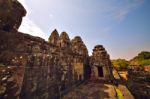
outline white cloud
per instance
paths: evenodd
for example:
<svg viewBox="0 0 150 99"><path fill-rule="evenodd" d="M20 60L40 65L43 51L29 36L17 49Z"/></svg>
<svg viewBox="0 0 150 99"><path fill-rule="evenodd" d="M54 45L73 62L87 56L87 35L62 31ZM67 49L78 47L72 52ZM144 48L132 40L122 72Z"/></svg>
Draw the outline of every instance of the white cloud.
<svg viewBox="0 0 150 99"><path fill-rule="evenodd" d="M46 41L47 39L47 38L45 34L33 21L28 18L28 15L25 17L24 17L21 25L19 29L20 32L26 33L34 36L38 36L45 39ZM27 5L26 4L25 0L18 0L25 8L26 9L28 13L27 14L29 14L30 10L29 10Z"/></svg>
<svg viewBox="0 0 150 99"><path fill-rule="evenodd" d="M73 1L68 1L62 0L64 1L54 0L45 0L45 2L43 2L39 0L34 0L30 1L30 6L29 8L26 4L27 0L19 0L24 6L26 9L28 13L27 14L27 18L24 18L23 22L19 30L23 32L25 32L35 36L39 36L46 39L45 34L38 26L41 26L46 32L46 25L49 26L53 27L56 26L55 28L61 26L63 26L59 28L61 29L61 28L65 29L65 24L70 22L74 20L73 18L79 18L76 16L80 16L81 19L86 17L86 15L97 15L98 14L105 18L103 19L100 18L100 20L115 20L120 21L124 19L132 10L141 4L145 0L111 0L107 1L103 0L102 1L101 3L91 3L94 1L90 1L89 5L87 4L88 6L80 4L80 3L84 3L82 0L82 2L80 1L78 5L76 7L74 3L78 3L79 2ZM108 28L103 28L102 26L101 32L103 33L107 33L111 31L110 25ZM34 14L38 12L38 17L40 19L37 19L36 20L37 16ZM33 21L34 17L36 22L40 24L35 24ZM91 8L91 4L95 4L95 6L92 6ZM79 12L85 12L84 15ZM90 13L92 11L95 13ZM50 22L48 21L46 20L50 20ZM29 12L33 11L32 12L32 13ZM64 23L63 24L63 25L60 24ZM64 11L61 10L63 9ZM74 13L72 14L69 13ZM44 16L49 16L47 17ZM57 7L56 5L57 3ZM87 10L87 14L86 13Z"/></svg>
<svg viewBox="0 0 150 99"><path fill-rule="evenodd" d="M46 41L47 38L44 32L32 21L28 18L25 17L23 20L22 24L19 29L20 32L23 32L34 36L38 36L44 38Z"/></svg>

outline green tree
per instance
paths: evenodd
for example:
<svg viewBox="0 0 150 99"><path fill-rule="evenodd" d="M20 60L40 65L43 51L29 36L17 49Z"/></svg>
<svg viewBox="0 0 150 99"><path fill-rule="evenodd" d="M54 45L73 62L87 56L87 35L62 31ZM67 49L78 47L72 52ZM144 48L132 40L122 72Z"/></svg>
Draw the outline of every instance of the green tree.
<svg viewBox="0 0 150 99"><path fill-rule="evenodd" d="M140 65L145 66L146 65L150 65L150 52L147 51L143 51L139 53L138 56L137 56L130 60L130 65Z"/></svg>
<svg viewBox="0 0 150 99"><path fill-rule="evenodd" d="M126 70L129 64L129 62L127 60L123 59L115 59L117 60L112 60L112 63L117 70Z"/></svg>

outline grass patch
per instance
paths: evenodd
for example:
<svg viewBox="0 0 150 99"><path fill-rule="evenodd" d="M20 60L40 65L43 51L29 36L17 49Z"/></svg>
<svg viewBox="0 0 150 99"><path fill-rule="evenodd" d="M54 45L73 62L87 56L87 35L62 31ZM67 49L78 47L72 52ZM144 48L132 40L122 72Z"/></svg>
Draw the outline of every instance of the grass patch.
<svg viewBox="0 0 150 99"><path fill-rule="evenodd" d="M124 99L123 96L122 92L116 87L115 88L117 96L117 99Z"/></svg>

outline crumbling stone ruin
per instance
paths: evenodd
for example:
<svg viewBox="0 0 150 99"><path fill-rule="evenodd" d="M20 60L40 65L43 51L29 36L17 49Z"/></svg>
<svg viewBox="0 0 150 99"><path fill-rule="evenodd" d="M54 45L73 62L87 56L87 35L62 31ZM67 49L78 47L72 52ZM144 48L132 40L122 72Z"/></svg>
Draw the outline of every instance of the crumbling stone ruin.
<svg viewBox="0 0 150 99"><path fill-rule="evenodd" d="M73 40L72 38L71 44L72 44L73 60L73 64L72 62L74 70L73 72L75 76L74 80L75 78L76 80L74 81L81 81L85 78L86 79L90 76L87 74L90 74L89 65L89 58L88 51L85 44L84 43L81 38L82 37L76 36Z"/></svg>
<svg viewBox="0 0 150 99"><path fill-rule="evenodd" d="M94 78L98 79L111 80L112 80L111 73L112 75L112 67L110 59L108 54L107 53L107 52L103 46L102 45L98 45L94 47L92 55L90 58L91 73L91 78L96 79Z"/></svg>
<svg viewBox="0 0 150 99"><path fill-rule="evenodd" d="M150 86L149 88L150 82L150 72L146 71L145 71L140 67L142 66L130 66L130 68L128 70L128 78L127 85L129 89L132 93L136 99L149 99L150 93Z"/></svg>
<svg viewBox="0 0 150 99"><path fill-rule="evenodd" d="M26 11L24 7L16 0L0 0L0 29L1 29L8 32L13 30L17 30L21 24L22 21L22 17L26 15Z"/></svg>
<svg viewBox="0 0 150 99"><path fill-rule="evenodd" d="M48 40L48 42L43 39L39 37L35 37L30 35L21 33L17 31L21 23L23 15L25 17L26 12L23 6L16 0L0 0L0 64L3 65L2 72L3 76L1 77L0 84L0 98L5 99L58 99L62 95L66 93L71 87L84 81L90 78L90 72L92 78L94 74L96 77L102 76L107 79L109 79L111 75L111 64L109 58L109 56L105 50L102 46L96 46L92 55L90 59L87 48L81 38L81 37L77 36L71 40L66 32L62 32L60 36L56 29L52 32Z"/></svg>
<svg viewBox="0 0 150 99"><path fill-rule="evenodd" d="M53 45L58 46L59 34L56 29L51 33L51 34L49 38L48 37L48 42Z"/></svg>

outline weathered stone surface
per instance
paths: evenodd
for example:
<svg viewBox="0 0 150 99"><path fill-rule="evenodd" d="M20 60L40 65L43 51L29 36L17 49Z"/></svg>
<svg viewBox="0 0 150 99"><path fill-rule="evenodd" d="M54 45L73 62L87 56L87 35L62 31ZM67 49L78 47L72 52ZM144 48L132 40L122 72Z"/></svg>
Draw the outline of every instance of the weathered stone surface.
<svg viewBox="0 0 150 99"><path fill-rule="evenodd" d="M0 99L11 99L9 98L13 99L17 99L19 97L22 84L24 72L24 67L20 66L21 67L15 66L11 66L13 65L8 66L0 63Z"/></svg>
<svg viewBox="0 0 150 99"><path fill-rule="evenodd" d="M66 32L62 32L60 35L58 43L60 48L65 51L68 51L68 53L71 52L71 42L69 37L67 33Z"/></svg>
<svg viewBox="0 0 150 99"><path fill-rule="evenodd" d="M60 35L58 42L60 52L59 50L59 63L62 69L63 73L61 79L61 83L62 81L61 86L61 90L67 89L73 85L73 70L72 61L73 57L72 56L71 43L70 39L67 33L66 32L62 32Z"/></svg>
<svg viewBox="0 0 150 99"><path fill-rule="evenodd" d="M90 73L90 68L88 51L82 39L78 36L71 40L66 32L62 32L59 37L57 30L54 30L49 38L49 43L43 39L39 37L34 37L30 35L17 32L17 30L21 23L22 18L26 13L26 12L22 5L16 0L0 0L0 64L3 63L6 67L9 66L12 68L15 68L15 73L12 74L8 82L3 84L8 87L2 87L3 91L0 91L0 98L5 99L14 99L18 98L23 99L57 99L66 92L73 86L80 83L88 78ZM105 71L104 76L107 79L110 74L111 70L110 69L110 64L109 56L105 50L102 46L96 46L90 61L92 70L97 66L104 66ZM95 70L92 75L97 72Z"/></svg>
<svg viewBox="0 0 150 99"><path fill-rule="evenodd" d="M134 68L130 68L128 71L128 79L127 84L128 88L134 96L135 98L136 99L148 99L150 95L150 86L149 88L150 82L150 72L147 72L141 69Z"/></svg>
<svg viewBox="0 0 150 99"><path fill-rule="evenodd" d="M17 97L19 97L22 99L40 98L41 99L56 99L61 95L65 93L69 88L75 84L77 84L84 80L85 80L89 77L90 71L89 62L89 58L87 49L81 38L77 36L71 42L67 33L63 32L60 36L55 42L58 42L58 46L55 46L54 44L46 42L44 39L38 37L34 37L27 34L18 33L18 32L11 33L3 31L0 31L0 63L2 63L6 65L10 65L17 68L22 68L22 74L24 75L19 76L19 75L14 77L19 78L16 83L18 85L17 92ZM93 64L99 63L101 65L105 65L106 73L107 74L109 74L108 68L110 63L108 54L104 50L104 48L98 47L97 46L94 50L91 62ZM91 68L93 69L92 65L93 66L96 66L91 64ZM12 97L8 92L7 95Z"/></svg>
<svg viewBox="0 0 150 99"><path fill-rule="evenodd" d="M8 31L17 30L21 24L22 20L22 17L26 15L26 11L22 5L16 0L0 0L0 29L5 30L3 31Z"/></svg>
<svg viewBox="0 0 150 99"><path fill-rule="evenodd" d="M73 64L72 62L74 71L73 73L75 81L81 81L88 77L88 74L90 74L89 69L88 60L89 62L88 58L89 59L88 51L84 43L81 38L82 37L76 36L73 40L72 38L71 45L72 43L73 58Z"/></svg>
<svg viewBox="0 0 150 99"><path fill-rule="evenodd" d="M77 36L71 41L72 45L72 49L73 53L86 56L87 58L88 56L88 51L80 36Z"/></svg>
<svg viewBox="0 0 150 99"><path fill-rule="evenodd" d="M51 34L48 40L50 44L57 45L58 43L59 35L56 29L55 29Z"/></svg>
<svg viewBox="0 0 150 99"><path fill-rule="evenodd" d="M111 80L112 72L111 62L109 56L106 51L104 47L102 45L98 45L94 47L92 55L90 59L91 73L91 78L98 78L106 80Z"/></svg>

